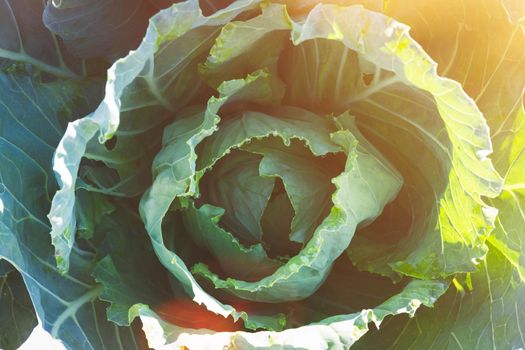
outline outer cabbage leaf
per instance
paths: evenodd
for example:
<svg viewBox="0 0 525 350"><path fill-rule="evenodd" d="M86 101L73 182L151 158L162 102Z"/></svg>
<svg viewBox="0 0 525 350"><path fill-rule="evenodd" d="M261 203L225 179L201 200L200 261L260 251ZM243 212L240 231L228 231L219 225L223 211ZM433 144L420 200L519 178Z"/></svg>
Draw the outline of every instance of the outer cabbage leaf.
<svg viewBox="0 0 525 350"><path fill-rule="evenodd" d="M285 6L271 5L262 9L262 14L245 21L233 21L224 26L210 51L206 61L199 67L199 71L204 79L213 87L218 87L223 81L242 78L258 68L268 69L273 77L272 83L275 91L283 89L281 81L275 77L277 72L277 59L285 44L289 39L289 31L292 27ZM281 98L280 93L276 97ZM253 54L254 50L258 54Z"/></svg>
<svg viewBox="0 0 525 350"><path fill-rule="evenodd" d="M357 313L332 317L318 323L277 332L260 331L256 333L240 332L223 332L217 333L202 329L197 330L184 328L166 322L147 307L141 305L139 312L148 341L149 346L155 349L178 349L185 347L198 350L213 349L218 347L238 349L255 349L276 347L287 350L298 349L348 349L358 339L368 331L368 323L373 322L378 326L387 315L407 313L412 316L421 305L431 306L435 301L447 288L447 284L439 281L421 281L413 280L403 291L379 305L374 309L366 309Z"/></svg>
<svg viewBox="0 0 525 350"><path fill-rule="evenodd" d="M0 260L0 309L2 313L0 317L0 347L5 350L13 350L18 348L27 338L37 324L37 319L27 290L21 275L8 263L4 260Z"/></svg>
<svg viewBox="0 0 525 350"><path fill-rule="evenodd" d="M143 303L155 307L169 300L174 297L168 279L167 271L159 262L153 250L139 217L128 207L121 204L116 206L115 212L108 218L104 224L108 232L99 249L99 254L102 258L97 264L93 272L94 279L104 286L99 298L111 303L106 312L108 319L120 326L130 326L137 315L134 310L128 310L136 303Z"/></svg>
<svg viewBox="0 0 525 350"><path fill-rule="evenodd" d="M112 61L127 54L129 50L136 48L144 35L148 22L149 17L154 14L156 9L148 1L140 0L115 1L93 0L87 0L69 1L48 1L43 14L43 21L49 30L62 38L69 51L76 56L85 59L89 58L102 57Z"/></svg>
<svg viewBox="0 0 525 350"><path fill-rule="evenodd" d="M224 332L218 333L205 329L191 329L192 317L199 317L197 311L192 315L186 313L185 300L182 295L175 296L182 299L172 304L179 309L168 308L170 315L165 315L161 305L166 302L170 305L163 291L166 287L161 276L151 274L151 269L155 267L155 257L151 257L151 251L143 255L143 237L134 234L130 245L128 238L121 234L112 236L111 241L116 250L109 250L109 255L100 262L95 271L95 277L105 286L101 297L111 303L107 316L119 323L128 324L136 317L140 317L148 340L149 346L156 349L179 349L182 345L192 349L214 349L219 346L243 349L262 348L276 346L285 349L310 348L323 348L329 346L335 349L346 349L358 338L367 331L369 321L379 324L384 317L392 312L413 314L420 305L430 306L447 288L449 284L439 281L415 281L407 286L399 294L383 303L373 310L367 309L350 315L337 317L325 322L279 332ZM364 293L373 299L378 289L383 292L386 285L369 280L370 284L356 286L351 283L343 289L336 278L330 284L340 292L330 294L330 289L318 299L311 301L317 305L321 301L333 300L335 294L342 298L336 300L347 305L349 295L359 296ZM125 248L128 254L119 254ZM137 255L142 255L142 259L137 259ZM305 305L300 305L301 311Z"/></svg>
<svg viewBox="0 0 525 350"><path fill-rule="evenodd" d="M59 40L50 32L45 27L42 21L42 14L45 6L43 1L27 0L1 0L0 5L0 57L15 61L28 63L42 70L59 77L73 78L87 74L85 62L73 56L65 50Z"/></svg>
<svg viewBox="0 0 525 350"><path fill-rule="evenodd" d="M0 167L0 182L2 190L0 194L0 257L5 259L19 271L31 298L34 309L44 328L54 337L60 338L69 349L84 349L119 348L119 344L126 348L137 348L131 329L118 328L108 323L104 313L104 305L97 301L101 288L95 284L90 275L93 265L93 255L76 247L71 255L71 269L69 274L63 275L55 267L54 250L49 237L50 228L46 219L51 197L56 187L52 174L51 159L67 122L91 109L100 100L101 84L95 81L85 82L64 81L42 84L25 76L0 74L0 85L2 93L0 97L0 160L5 166Z"/></svg>
<svg viewBox="0 0 525 350"><path fill-rule="evenodd" d="M446 348L452 349L491 348L499 349L520 348L525 344L522 331L524 316L525 290L523 282L518 277L514 266L494 247L490 246L494 251L489 252L485 261L482 262L478 272L472 274L471 282L465 283L463 288L451 287L447 293L439 299L433 309L419 311L414 318L410 319L403 317L386 320L380 330L369 333L356 344L356 349L405 349L410 347L417 348L439 349ZM471 283L471 290L466 286Z"/></svg>
<svg viewBox="0 0 525 350"><path fill-rule="evenodd" d="M494 214L481 202L480 195L495 197L501 189L501 181L487 156L492 150L486 122L472 100L462 92L460 85L456 82L436 76L436 65L409 36L407 27L380 15L368 12L358 7L340 8L336 6L319 5L310 12L304 24L296 26L296 32L292 34L296 45L308 39L323 38L340 41L348 47L360 53L366 61L372 62L379 68L394 71L397 76L378 79L364 90L350 97L348 106L353 112L371 119L381 117L383 121L394 118L393 125L415 127L432 147L438 158L445 166L449 163L448 183L443 194L435 199L439 204L439 227L429 227L424 231L405 240L402 247L398 247L394 255L400 260L389 263L397 272L421 278L429 278L449 275L456 272L474 270L477 261L486 254L485 240L488 235ZM432 95L435 113L419 114L420 120L413 111L407 110L403 100L414 103L421 99L424 104L427 100L421 90L426 91ZM443 141L432 135L443 135L446 131L452 150L445 144L444 149L436 150L443 147ZM397 104L386 104L390 94L399 95ZM464 210L473 214L466 220ZM413 86L422 90L407 89L406 85ZM438 114L444 124L436 123ZM412 94L417 94L418 98L413 100ZM400 82L407 84L400 87ZM403 113L395 108L402 108Z"/></svg>
<svg viewBox="0 0 525 350"><path fill-rule="evenodd" d="M359 345L363 348L405 348L410 347L463 349L484 347L497 349L518 348L525 346L524 332L525 324L525 281L524 277L525 223L523 200L525 132L525 114L523 110L523 95L525 84L525 55L523 49L525 38L517 23L508 21L507 13L499 1L486 0L481 2L473 1L450 2L434 1L423 1L412 9L401 9L398 2L391 2L390 10L393 15L412 25L414 34L426 49L437 58L442 73L461 82L476 101L491 127L494 144L493 160L499 172L505 176L502 195L490 201L499 211L494 232L488 239L490 249L485 261L481 263L477 272L458 279L457 287L450 290L436 305L434 310L426 310L417 314L414 319L392 319L386 322L381 330L363 338ZM445 28L436 26L445 18L455 25ZM424 23L420 22L422 17L428 20ZM431 27L433 36L427 35Z"/></svg>
<svg viewBox="0 0 525 350"><path fill-rule="evenodd" d="M160 263L151 245L149 237L143 227L139 217L129 216L121 207L113 217L109 234L102 245L101 254L106 255L97 265L93 274L98 282L104 286L100 298L111 303L107 311L108 318L119 325L130 325L134 319L140 315L143 308L150 308L155 310L164 318L172 322L190 327L202 326L203 319L215 322L209 325L214 329L218 327L217 323L233 323L233 321L217 315L214 317L205 307L197 305L185 292L180 283L169 276L169 272ZM166 219L167 234L172 236L185 233L179 217L175 218L171 216ZM122 231L120 227L125 227L127 231ZM279 317L276 322L280 321Z"/></svg>
<svg viewBox="0 0 525 350"><path fill-rule="evenodd" d="M462 278L440 299L432 310L423 310L417 313L414 319L389 319L378 332L373 332L362 339L357 348L370 349L405 349L409 347L436 349L446 348L457 349L484 348L488 346L495 349L522 348L525 344L524 330L525 324L525 282L523 254L525 250L525 241L523 228L525 224L524 192L519 186L524 178L523 169L525 168L524 135L522 129L520 140L522 145L514 159L516 168L511 169L506 180L506 188L501 196L492 203L500 209L493 236L488 239L490 251L477 272ZM522 181L513 189L514 180ZM523 114L521 124L525 119Z"/></svg>
<svg viewBox="0 0 525 350"><path fill-rule="evenodd" d="M226 7L232 3L232 0L200 0L200 7L205 15L208 15ZM182 1L170 0L149 0L153 5L160 9L166 8L177 2L181 2Z"/></svg>

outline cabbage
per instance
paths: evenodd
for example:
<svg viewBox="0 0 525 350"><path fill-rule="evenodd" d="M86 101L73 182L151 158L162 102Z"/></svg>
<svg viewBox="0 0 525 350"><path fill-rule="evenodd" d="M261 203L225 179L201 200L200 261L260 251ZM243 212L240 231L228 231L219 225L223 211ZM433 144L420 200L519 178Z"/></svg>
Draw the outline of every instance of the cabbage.
<svg viewBox="0 0 525 350"><path fill-rule="evenodd" d="M439 1L259 1L140 1L65 0L48 2L0 1L0 157L0 348L15 349L25 340L37 322L70 349L217 349L480 348L503 349L524 347L525 311L525 115L523 104L525 73L523 6L517 2L489 0Z"/></svg>

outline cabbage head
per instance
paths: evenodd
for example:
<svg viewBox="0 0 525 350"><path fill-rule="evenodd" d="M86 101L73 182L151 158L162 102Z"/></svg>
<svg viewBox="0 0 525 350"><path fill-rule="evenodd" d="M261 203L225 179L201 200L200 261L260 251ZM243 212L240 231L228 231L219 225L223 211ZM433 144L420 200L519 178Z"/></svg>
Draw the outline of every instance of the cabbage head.
<svg viewBox="0 0 525 350"><path fill-rule="evenodd" d="M247 0L225 1L111 0L2 0L0 12L0 347L9 350L21 345L38 322L68 349L443 349L516 349L525 347L525 10L525 4L511 0L357 0L297 1Z"/></svg>

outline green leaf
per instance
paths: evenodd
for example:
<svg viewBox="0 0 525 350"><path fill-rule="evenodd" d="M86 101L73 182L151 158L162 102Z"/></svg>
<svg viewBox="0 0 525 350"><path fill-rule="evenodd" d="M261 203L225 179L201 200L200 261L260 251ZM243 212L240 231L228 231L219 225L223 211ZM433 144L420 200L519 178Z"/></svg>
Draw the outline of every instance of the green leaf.
<svg viewBox="0 0 525 350"><path fill-rule="evenodd" d="M502 254L514 269L519 278L518 286L525 289L525 207L524 203L525 193L525 112L523 104L519 105L512 115L514 122L512 132L506 131L506 142L502 144L502 148L495 156L500 164L508 164L505 173L505 181L502 194L498 198L492 199L492 204L500 210L496 223L496 228L488 240L492 246ZM525 34L521 39L525 43ZM518 103L522 101L518 96Z"/></svg>
<svg viewBox="0 0 525 350"><path fill-rule="evenodd" d="M208 170L208 177L200 182L201 202L224 208L224 215L215 217L220 220L220 224L245 242L261 242L263 233L260 224L265 208L274 188L274 178L259 176L259 165L261 157L245 152L234 152L223 158L222 162L216 163L213 169Z"/></svg>
<svg viewBox="0 0 525 350"><path fill-rule="evenodd" d="M188 319L188 316L195 316L191 312L201 312L206 310L197 306L189 296L185 294L181 284L174 279L168 280L169 272L161 265L150 244L148 235L141 226L139 218L129 215L129 211L118 207L117 215L113 215L111 229L101 249L106 256L97 265L93 273L97 281L104 286L100 298L111 303L107 311L108 319L120 325L130 325L135 318L142 314L142 309L150 309L157 310L161 316L177 324L193 324L197 326L202 319L198 317ZM271 329L282 329L284 320L283 315L272 316L264 315L254 315L253 328L260 324L269 324ZM168 233L173 234L179 233L180 227L172 226ZM171 225L178 222L168 221ZM188 315L188 307L191 311Z"/></svg>
<svg viewBox="0 0 525 350"><path fill-rule="evenodd" d="M377 334L371 334L362 340L362 349L385 348L385 344L391 344L388 348L404 349L408 347L423 348L443 348L464 349L488 346L495 349L519 348L525 346L525 339L523 335L525 315L525 264L523 257L525 246L524 188L520 185L524 182L525 155L525 114L520 106L513 118L516 126L515 131L508 135L510 153L503 152L495 154L496 163L510 161L510 166L507 170L503 192L498 198L491 200L491 204L498 208L499 212L494 232L488 239L490 249L485 260L480 264L479 269L468 277L471 282L464 282L461 289L451 288L444 297L439 300L434 310L427 310L417 314L413 320L401 319L393 319L386 323Z"/></svg>
<svg viewBox="0 0 525 350"><path fill-rule="evenodd" d="M284 101L289 104L301 106L322 113L337 113L342 111L346 108L345 104L347 100L366 89L363 79L364 74L372 75L375 71L374 65L366 61L358 53L343 45L338 45L330 40L308 40L298 45L289 44L282 54L282 65L280 69L287 88Z"/></svg>
<svg viewBox="0 0 525 350"><path fill-rule="evenodd" d="M403 291L382 303L373 309L366 309L361 312L329 318L321 322L278 332L261 331L256 333L240 332L223 332L217 333L207 330L188 329L164 322L160 317L147 308L142 307L140 313L149 346L156 349L185 347L198 350L214 348L255 349L275 347L286 350L301 349L349 348L360 337L368 331L368 322L374 322L377 326L389 315L404 314L413 315L421 305L430 306L443 294L447 287L446 283L438 281L419 281L415 280L408 284Z"/></svg>
<svg viewBox="0 0 525 350"><path fill-rule="evenodd" d="M97 264L92 273L97 282L102 283L103 289L99 297L111 304L107 309L107 318L120 326L130 326L134 318L138 316L133 306L140 303L154 307L160 305L174 297L170 288L167 271L159 262L151 246L147 235L138 216L133 211L123 206L117 206L115 211L106 224L108 228L108 234L99 250L100 255L105 255Z"/></svg>
<svg viewBox="0 0 525 350"><path fill-rule="evenodd" d="M114 206L102 197L86 191L78 191L77 193L78 199L76 207L77 230L80 237L88 240L94 237L96 228L108 217L108 215L114 212Z"/></svg>
<svg viewBox="0 0 525 350"><path fill-rule="evenodd" d="M200 3L201 9L206 16L217 11L226 7L232 3L232 0L207 0ZM162 9L166 8L179 1L175 0L150 0L157 8Z"/></svg>
<svg viewBox="0 0 525 350"><path fill-rule="evenodd" d="M278 98L282 98L284 91L283 83L277 78L277 67L279 56L289 38L289 31L291 27L291 22L286 11L286 7L282 5L270 4L262 9L262 14L245 21L232 21L223 26L221 31L210 50L205 62L199 68L202 77L213 87L219 86L223 81L242 78L258 68L264 68L270 70L272 77L272 86L274 90L280 92L276 94Z"/></svg>
<svg viewBox="0 0 525 350"><path fill-rule="evenodd" d="M309 14L304 23L295 23L292 35L294 43L298 45L308 40L330 40L341 43L357 52L359 59L375 66L375 76L369 84L346 99L346 104L338 102L356 114L358 125L367 131L365 135L378 135L388 146L379 148L388 155L397 152L419 167L430 165L439 167L427 175L433 191L418 199L425 201L434 196L430 211L427 204L412 203L416 219L425 221L414 224L409 236L385 246L383 239L352 245L351 255L360 250L361 245L376 247L377 254L383 257L378 264L362 264L362 269L387 270L389 266L399 273L420 278L433 278L444 277L460 271L474 271L479 260L486 254L487 249L484 243L493 226L494 212L482 202L481 196L495 197L501 189L501 180L487 156L492 150L486 122L474 103L461 89L459 83L440 77L436 74L436 65L414 40L409 36L407 27L386 17L359 7L341 7L329 5L318 5ZM426 147L422 151L417 148L410 142L422 138ZM400 132L410 134L409 139L393 136ZM413 176L403 171L409 185Z"/></svg>
<svg viewBox="0 0 525 350"><path fill-rule="evenodd" d="M9 261L20 273L31 298L34 309L44 328L55 338L59 338L71 349L85 349L118 348L119 344L129 349L137 348L132 330L118 328L109 324L104 315L104 306L96 300L101 290L90 277L94 255L75 246L70 256L71 264L70 274L62 274L56 269L54 251L49 234L51 228L47 222L46 213L50 206L50 199L56 187L52 174L51 163L52 157L67 122L91 109L99 100L101 85L97 82L63 81L44 84L24 76L0 74L0 88L2 92L0 99L0 158L3 164L10 165L0 167L0 182L2 190L0 194L0 257Z"/></svg>
<svg viewBox="0 0 525 350"><path fill-rule="evenodd" d="M274 186L274 179L259 177L258 169L261 158L242 151L228 155L226 162L218 163L211 172L208 181L201 182L201 191L205 191L199 202L207 203L197 208L192 200L187 207L182 210L183 223L186 230L196 244L205 249L215 258L223 270L229 275L242 279L252 279L270 274L281 264L268 257L262 245L262 230L259 223L271 194ZM247 248L242 242L254 242L260 242Z"/></svg>
<svg viewBox="0 0 525 350"><path fill-rule="evenodd" d="M218 225L223 211L216 206L200 206L199 182L214 170L233 148L248 150L247 139L282 135L289 150L293 149L292 138L315 140L306 144L316 156L344 150L349 155L346 170L336 178L332 211L300 253L261 281L240 281L214 274L202 264L194 268L219 288L249 300L278 302L303 298L311 299L344 249L359 268L409 282L403 290L382 304L380 300L361 311L341 310L341 314L304 327L277 332L207 334L206 330L185 329L180 324L170 325L156 317L154 304L164 297L155 294L157 286L147 274L151 250L140 257L138 243L124 259L124 238L115 239L115 250L98 265L97 278L104 285L95 291L112 304L107 315L121 325L140 315L152 346L203 348L215 346L348 348L368 330L368 322L380 323L385 317L407 312L412 317L420 304L431 306L453 280L453 286L434 310L424 310L415 318L389 317L382 337L375 334L378 348L417 345L421 347L478 347L478 342L517 348L522 340L523 236L515 224L523 222L523 120L519 116L523 93L522 48L519 41L498 41L501 28L494 26L486 30L470 30L493 14L483 6L466 20L462 6L467 3L475 9L475 1L465 0L433 12L433 0L402 7L401 15L431 8L428 20L443 24L443 18L455 18L454 24L444 30L449 34L457 30L456 45L443 45L440 31L421 41L443 65L438 68L400 22L357 6L318 5L306 15L289 18L283 6L270 4L257 16L258 2L238 1L225 10L204 18L195 0L176 5L153 18L141 46L109 70L106 99L92 115L71 124L54 158L62 189L56 197L51 215L54 239L67 249L74 247L75 215L85 213L84 222L98 219L89 211L90 203L73 192L78 188L124 197L136 197L152 182L141 201L140 211L156 256L173 277L172 288L182 287L191 299L218 314L244 320L247 329L281 330L285 326L281 317L223 304L208 291L199 285L186 266L202 256L191 257L173 234L187 234L181 226L170 229L169 217L185 210L194 224L193 235L225 265L226 257L218 252L227 248L240 256L250 250ZM297 197L316 182L287 175L282 163L292 161L295 171L303 171L299 161L267 151L259 173L281 178L289 188L292 206L282 213L286 224L291 210L302 216ZM266 227L261 201L256 206L256 220L242 221L253 230ZM505 187L488 157L493 149L483 112L494 132L495 166L506 177ZM292 226L307 238L315 224L298 218ZM339 293L330 300L325 293L316 300L321 304L347 305ZM347 112L355 116L357 128L346 115L337 119L336 133L327 114ZM312 114L314 132L292 118ZM268 209L286 207L282 197L271 198ZM486 33L496 33L487 46L476 41ZM404 182L399 195L393 200L402 181L390 165L401 170ZM314 5L307 1L289 5L294 10ZM84 239L98 233L85 223ZM71 265L74 274L78 252L73 249ZM516 24L510 37L517 38L523 33ZM265 251L242 258L267 258ZM494 222L495 210L486 204L499 207L501 216ZM510 15L499 6L493 16ZM246 273L239 264L228 273ZM152 180L149 174L151 159L155 153ZM268 148L276 138L268 137L263 141ZM290 187L306 180L296 192ZM297 113L307 107L316 113ZM456 81L440 77L438 73L453 77ZM259 198L269 197L267 187ZM285 43L291 27L291 43ZM63 273L68 263L60 261ZM161 146L159 133L165 129ZM384 9L391 11L393 0ZM237 299L226 294L228 302Z"/></svg>
<svg viewBox="0 0 525 350"><path fill-rule="evenodd" d="M289 197L295 214L292 220L290 230L290 240L301 243L306 243L318 225L328 213L331 207L331 196L334 190L331 180L338 175L338 168L331 169L330 161L313 157L307 148L294 144L286 147L280 142L272 142L273 140L261 140L261 141L245 145L242 149L263 155L259 170L261 177L278 177L282 179L286 193Z"/></svg>
<svg viewBox="0 0 525 350"><path fill-rule="evenodd" d="M163 139L164 146L153 161L154 180L152 185L142 196L139 211L152 241L154 249L161 262L182 284L187 293L191 296L196 303L205 305L208 310L225 317L232 316L235 321L242 317L246 327L252 329L282 327L282 322L275 322L273 318L260 317L235 310L232 306L223 304L213 297L205 292L192 275L180 257L165 246L162 230L162 222L171 205L176 200L184 207L184 197L191 197L197 193L198 180L195 173L197 155L195 151L196 146L215 131L220 120L218 110L226 104L244 100L248 101L259 98L260 86L267 86L266 73L258 72L243 79L235 80L225 83L219 88L220 96L210 98L206 110L202 111L190 108L177 121L166 127Z"/></svg>
<svg viewBox="0 0 525 350"><path fill-rule="evenodd" d="M330 140L330 134L337 130L328 118L321 118L315 114L303 109L284 106L267 109L263 112L251 111L245 111L231 115L220 126L220 131L207 138L198 148L199 156L197 160L197 174L199 178L220 159L226 155L231 149L241 147L252 139L258 139L270 136L276 131L285 144L289 145L292 139L303 140L314 155L321 156L331 153L341 152L341 148Z"/></svg>
<svg viewBox="0 0 525 350"><path fill-rule="evenodd" d="M87 74L85 62L67 52L57 38L50 32L45 27L42 21L42 15L45 4L41 1L19 0L1 0L0 5L0 58L5 58L14 61L27 63L56 76L66 78L76 78Z"/></svg>
<svg viewBox="0 0 525 350"><path fill-rule="evenodd" d="M129 50L135 49L138 45L146 30L149 17L155 13L156 9L149 1L137 0L113 1L109 2L102 0L80 0L70 1L59 0L57 1L49 1L43 12L43 20L47 28L62 39L70 52L76 56L86 59L97 57L103 57L112 61L127 54Z"/></svg>
<svg viewBox="0 0 525 350"><path fill-rule="evenodd" d="M472 274L472 281L473 291L467 292L451 287L447 293L437 302L433 309L420 310L413 319L404 318L393 318L386 321L379 331L367 334L357 345L356 349L405 349L410 347L417 348L440 349L444 348L459 349L491 348L496 349L516 349L522 347L525 343L522 331L524 324L525 287L518 277L514 268L498 250L491 246L491 250L477 272Z"/></svg>
<svg viewBox="0 0 525 350"><path fill-rule="evenodd" d="M21 275L5 260L0 260L0 291L0 309L2 313L0 317L0 347L5 350L16 350L29 336L38 322L28 293Z"/></svg>
<svg viewBox="0 0 525 350"><path fill-rule="evenodd" d="M509 22L501 2L488 0L481 2L476 1L448 2L429 1L425 5L403 10L392 7L395 15L413 25L416 37L421 37L420 41L437 59L443 74L462 82L466 89L476 100L491 127L494 144L493 160L496 167L505 177L502 194L489 202L499 210L493 234L487 238L489 251L477 271L466 276L457 278L457 288L452 287L437 303L434 310L424 310L411 320L394 318L386 322L379 332L372 332L360 341L358 348L371 349L400 348L458 349L479 348L504 349L524 347L525 289L523 253L525 249L525 221L523 201L524 164L525 134L525 114L523 110L523 94L525 83L525 58L523 54L524 36L517 23ZM434 28L444 18L451 19L451 12L455 16L451 22L455 25L445 31L434 31L432 37L424 37L426 26ZM425 26L414 26L422 14L430 20ZM470 60L475 56L481 60ZM457 9L466 8L466 12Z"/></svg>
<svg viewBox="0 0 525 350"><path fill-rule="evenodd" d="M233 276L240 279L257 279L272 273L281 265L279 262L269 258L264 248L260 243L252 245L248 247L242 244L237 237L221 228L218 224L221 220L225 210L221 208L206 204L197 209L195 207L193 201L191 201L188 208L183 209L182 215L185 228L197 245L208 250L211 255L215 257L221 268L229 276Z"/></svg>
<svg viewBox="0 0 525 350"><path fill-rule="evenodd" d="M302 250L271 275L255 282L247 282L231 278L223 279L213 273L203 264L196 265L191 271L210 280L216 288L223 289L236 296L244 299L265 302L279 302L303 299L315 292L326 278L335 260L348 247L358 225L378 217L384 206L396 196L402 184L402 180L394 169L383 159L377 157L371 145L358 143L362 138L348 115L343 115L336 119L336 124L342 129L331 134L334 143L342 148L347 156L345 171L332 180L336 189L332 197L333 205L329 214L317 228ZM307 134L308 129L303 128L295 130L287 126L282 134L303 132ZM307 143L314 154L315 142L307 138ZM279 135L280 129L273 128L275 134ZM282 138L286 141L286 135Z"/></svg>
<svg viewBox="0 0 525 350"><path fill-rule="evenodd" d="M286 192L274 192L269 202L261 220L261 224L264 234L264 242L270 251L275 255L285 259L301 249L302 245L291 241L285 238L288 237L291 231L291 223L294 217L295 213L288 196Z"/></svg>
<svg viewBox="0 0 525 350"><path fill-rule="evenodd" d="M256 6L257 0L246 0L238 2L208 17L204 17L199 10L198 1L187 1L160 12L153 17L141 45L127 56L117 61L109 70L105 98L95 111L83 118L69 124L62 138L54 158L55 170L61 186L54 198L49 216L52 224L52 235L70 243L74 240L75 227L73 207L77 177L82 157L103 162L117 174L109 175L107 169L100 171L93 167L87 167L88 177L84 183L92 183L87 189L120 196L136 196L142 193L151 182L149 167L151 159L161 146L158 135L173 112L182 108L193 99L200 90L195 62L211 45L219 26L241 13ZM67 252L60 251L59 269L64 272L68 270ZM114 147L109 150L101 144L115 136ZM99 144L93 137L98 133ZM192 85L196 89L187 89Z"/></svg>

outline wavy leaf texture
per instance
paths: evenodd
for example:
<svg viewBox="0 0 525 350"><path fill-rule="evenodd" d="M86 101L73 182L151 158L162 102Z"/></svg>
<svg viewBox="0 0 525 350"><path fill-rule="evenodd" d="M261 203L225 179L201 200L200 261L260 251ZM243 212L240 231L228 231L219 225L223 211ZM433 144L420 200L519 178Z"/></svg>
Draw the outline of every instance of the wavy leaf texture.
<svg viewBox="0 0 525 350"><path fill-rule="evenodd" d="M494 153L492 158L497 169L505 178L502 195L490 202L499 212L494 232L488 239L490 249L485 262L481 264L476 272L458 279L458 287L452 288L436 305L435 310L426 310L412 319L390 319L378 333L374 332L362 339L361 346L366 349L385 348L384 344L390 344L388 348L425 347L430 349L447 348L454 349L484 347L495 349L518 348L525 346L524 330L525 287L523 254L525 247L523 192L523 152L525 143L523 101L523 93L525 86L525 56L523 50L525 39L519 21L508 21L509 9L502 6L502 1L487 1L480 2L464 1L449 3L446 11L442 8L443 2L423 1L411 11L399 11L396 2L392 2L391 13L412 26L414 35L440 64L440 72L463 83L467 91L476 101L489 123L494 144ZM447 28L432 29L433 36L427 34L443 17L456 25ZM419 22L424 18L432 18L431 22Z"/></svg>
<svg viewBox="0 0 525 350"><path fill-rule="evenodd" d="M108 72L107 90L112 92L107 94L100 106L90 115L69 124L54 158L55 169L61 188L55 196L49 216L52 226L52 236L72 242L75 234L65 237L66 232L75 232L74 211L70 204L74 201L74 194L81 158L85 155L91 160L104 162L108 167L116 170L117 174L105 172L95 172L89 165L83 168L86 173L84 184L88 189L120 196L135 196L143 192L150 183L149 166L151 159L161 146L157 136L176 110L181 109L191 101L200 88L195 67L191 65L209 46L217 31L217 27L244 11L255 6L253 1L238 2L228 8L206 18L198 12L198 2L191 1L180 4L175 14L177 21L172 21L170 9L160 13L152 21L157 24L150 26L140 47L128 56L117 61ZM101 144L115 135L117 141L110 151ZM62 270L68 270L68 259L64 255L58 266ZM178 57L165 63L166 57ZM93 137L98 133L100 143ZM188 84L193 85L194 89L187 89Z"/></svg>
<svg viewBox="0 0 525 350"><path fill-rule="evenodd" d="M210 349L218 344L246 349L275 346L283 348L403 348L410 347L433 348L522 347L525 273L523 235L524 124L523 99L525 77L521 9L514 2L494 0L424 1L409 5L407 1L285 2L288 6L245 0L224 6L214 1L203 13L197 0L177 3L152 16L139 47L114 63L108 74L104 100L93 113L69 123L53 159L59 185L49 215L58 271L70 277L94 260L78 245L99 237L93 225L103 222L92 207L100 207L102 216L119 213L118 206L104 207L97 198L112 197L112 203L129 203L124 212L138 209L153 248L144 252L142 267L134 260L146 234L141 227L131 228L130 256L122 257L122 232L116 233L119 219L126 220L129 212L113 222L94 274L99 285L71 301L65 301L64 324L86 304L99 297L111 303L106 316L120 326L141 318L150 346L161 349L184 347ZM68 17L62 30L70 47L91 52L97 40L121 38L123 28L96 27L96 13L113 13L116 2L66 0L47 5L60 32L59 13ZM299 194L321 182L305 175L301 180L289 174L305 170L291 155L306 153L318 162L346 160L344 168L330 177L327 214L319 218L300 206ZM356 308L338 292L330 273L340 276L339 261L350 264L351 283L384 286L384 294ZM135 2L115 20L134 22L133 8L165 8L163 1ZM220 330L205 322L184 322L185 311L212 315ZM112 53L104 41L110 61L125 53L131 44L123 38ZM228 180L237 181L256 192L246 196L231 190ZM266 243L268 222L279 221L275 235ZM271 247L281 235L285 253L275 254ZM87 33L70 31L92 17ZM74 17L80 8L94 10L85 18ZM112 32L103 38L88 37L98 30ZM179 309L180 316L165 310L167 304ZM209 182L215 171L227 179ZM237 262L250 262L251 274ZM250 168L242 173L235 160ZM378 328L367 335L371 321ZM131 38L146 27L136 26ZM236 204L251 202L235 212ZM159 277L147 275L150 267ZM353 289L341 283L342 292ZM313 221L294 219L306 215ZM138 217L128 220L139 226ZM203 204L212 195L215 202Z"/></svg>

